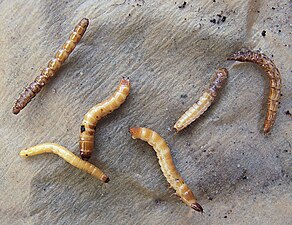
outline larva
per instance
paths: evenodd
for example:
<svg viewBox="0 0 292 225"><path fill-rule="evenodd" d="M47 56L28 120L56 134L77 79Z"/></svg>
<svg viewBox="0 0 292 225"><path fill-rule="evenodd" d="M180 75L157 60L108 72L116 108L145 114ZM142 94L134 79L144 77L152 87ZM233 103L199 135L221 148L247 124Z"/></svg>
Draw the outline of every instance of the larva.
<svg viewBox="0 0 292 225"><path fill-rule="evenodd" d="M228 72L226 68L219 68L216 72L213 78L210 86L203 94L196 103L185 112L178 120L175 124L174 127L178 133L180 131L189 125L202 115L209 107L211 105L219 91L225 82L228 76Z"/></svg>
<svg viewBox="0 0 292 225"><path fill-rule="evenodd" d="M53 153L59 156L72 165L90 174L100 180L106 183L110 181L108 176L104 174L101 170L92 164L81 159L64 147L58 144L54 143L44 143L29 148L21 151L19 154L20 156L25 157L37 155L45 153Z"/></svg>
<svg viewBox="0 0 292 225"><path fill-rule="evenodd" d="M129 129L133 139L137 139L138 138L146 142L153 147L157 155L161 169L164 175L171 186L171 187L175 189L176 193L181 199L185 203L193 209L199 212L203 212L203 208L201 206L197 201L194 195L182 178L176 168L172 159L171 153L169 148L167 144L163 138L158 134L150 129L142 127L135 127Z"/></svg>
<svg viewBox="0 0 292 225"><path fill-rule="evenodd" d="M264 134L266 135L270 132L275 121L278 108L280 99L281 91L281 82L282 84L280 72L272 60L268 58L265 54L258 52L254 52L250 50L245 50L244 48L244 50L236 52L226 59L229 60L234 60L242 62L251 62L256 64L263 68L267 75L270 80L270 90L268 100L268 107L264 124Z"/></svg>
<svg viewBox="0 0 292 225"><path fill-rule="evenodd" d="M80 154L82 159L88 160L91 156L94 146L94 140L95 128L98 121L103 117L104 117L116 109L120 107L121 104L125 102L126 99L130 92L130 84L129 79L123 78L117 88L115 92L109 98L94 106L86 113L83 120L81 124L80 135L80 143L79 141L80 149Z"/></svg>
<svg viewBox="0 0 292 225"><path fill-rule="evenodd" d="M68 40L65 43L60 50L58 50L54 58L50 60L46 68L42 70L41 74L35 78L35 79L24 91L17 100L13 108L13 114L17 114L36 96L49 81L56 73L60 68L62 64L67 59L69 55L74 49L84 34L89 24L89 19L83 18L78 24L70 35Z"/></svg>

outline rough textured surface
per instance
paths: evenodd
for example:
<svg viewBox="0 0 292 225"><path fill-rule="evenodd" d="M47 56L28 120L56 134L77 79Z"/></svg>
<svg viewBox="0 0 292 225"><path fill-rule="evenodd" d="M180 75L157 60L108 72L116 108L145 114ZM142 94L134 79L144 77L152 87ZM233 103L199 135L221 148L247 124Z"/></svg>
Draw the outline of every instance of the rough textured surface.
<svg viewBox="0 0 292 225"><path fill-rule="evenodd" d="M0 5L1 34L0 73L1 118L0 139L0 224L292 224L291 168L292 120L285 112L292 111L291 46L291 2L262 0L252 1L206 0L180 1L128 1L120 5L113 5L123 0L109 1L65 1L1 0ZM129 76L132 83L132 92L127 102L97 125L96 146L91 162L103 169L111 177L111 183L105 184L69 165L55 155L41 155L24 160L18 157L19 150L43 142L57 142L78 154L79 127L84 115L91 106L101 101L116 89L121 76ZM145 142L132 140L128 132L129 126L146 126L160 133L170 145L178 169L205 209L204 215L193 212L176 197L171 195L174 190L167 189L168 185L160 170L154 151ZM55 78L18 116L13 115L11 109L18 94L39 72L67 38L69 33L83 16L90 19L90 26L83 39ZM271 135L265 138L262 132L268 92L268 80L261 69L253 64L228 62L224 58L242 47L260 49L274 60L283 77L283 95L277 120ZM176 134L170 130L177 119L201 94L216 69L225 65L230 72L229 80L215 104L198 120L183 132Z"/></svg>

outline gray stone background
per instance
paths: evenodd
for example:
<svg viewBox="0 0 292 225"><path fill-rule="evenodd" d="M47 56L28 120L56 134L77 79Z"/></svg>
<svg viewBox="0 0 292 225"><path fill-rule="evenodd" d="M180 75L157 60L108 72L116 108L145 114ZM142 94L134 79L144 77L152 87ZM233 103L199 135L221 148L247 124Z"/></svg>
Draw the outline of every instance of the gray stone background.
<svg viewBox="0 0 292 225"><path fill-rule="evenodd" d="M109 1L93 0L81 1L1 0L0 5L0 42L1 46L0 65L1 126L0 131L0 224L292 224L291 168L292 120L285 112L292 111L291 46L291 1L189 0L182 8L183 1L125 1L121 0ZM19 150L44 142L57 142L79 155L79 127L84 115L91 107L104 99L113 92L122 76L129 76L132 86L130 97L122 107L98 123L96 134L96 147L91 161L111 177L110 184L103 184L91 176L73 167L57 156L48 154L23 159L18 156ZM132 140L128 132L129 126L146 126L160 133L168 142L178 169L204 208L206 214L195 213L174 196L160 170L154 151L145 142ZM32 81L64 42L74 27L82 17L90 18L90 25L84 37L57 75L33 101L16 117L11 111L15 100L26 85ZM260 68L250 63L227 62L225 57L243 46L256 50L260 49L274 60L283 77L283 94L277 120L271 135L265 138L262 133L269 85L268 79ZM171 129L178 117L200 96L218 67L227 67L230 73L227 85L211 108L192 125L179 134L175 134ZM227 17L224 23L217 14ZM261 35L264 29L267 36Z"/></svg>

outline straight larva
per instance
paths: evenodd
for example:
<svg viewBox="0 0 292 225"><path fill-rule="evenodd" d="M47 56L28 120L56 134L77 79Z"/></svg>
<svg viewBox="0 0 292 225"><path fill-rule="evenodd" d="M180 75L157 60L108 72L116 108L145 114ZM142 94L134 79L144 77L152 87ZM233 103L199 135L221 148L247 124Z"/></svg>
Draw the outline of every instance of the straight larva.
<svg viewBox="0 0 292 225"><path fill-rule="evenodd" d="M203 208L201 206L197 201L194 195L182 178L176 168L172 159L169 147L163 138L158 134L150 129L141 127L137 127L133 128L130 128L130 132L134 140L138 138L144 141L148 142L148 144L152 146L157 154L160 166L163 173L169 183L171 187L175 189L176 193L181 199L184 202L193 209L199 212L203 212Z"/></svg>
<svg viewBox="0 0 292 225"><path fill-rule="evenodd" d="M62 64L67 59L69 55L74 49L84 34L89 24L89 19L83 18L78 24L70 35L68 40L65 43L60 50L58 50L54 58L50 60L46 68L42 70L41 74L35 78L35 79L24 91L17 100L13 108L13 113L18 114L42 89L56 73L60 68Z"/></svg>
<svg viewBox="0 0 292 225"><path fill-rule="evenodd" d="M106 175L98 168L92 164L81 159L64 147L58 144L52 143L44 143L29 148L21 151L19 154L20 156L25 157L37 155L45 153L53 153L59 156L72 165L90 174L100 180L106 183L110 182L109 181L109 177Z"/></svg>
<svg viewBox="0 0 292 225"><path fill-rule="evenodd" d="M189 125L202 115L208 108L212 103L217 95L219 91L225 82L228 76L228 72L226 68L219 68L216 72L214 76L210 86L203 94L196 103L185 112L178 120L175 124L174 127L178 133L180 131Z"/></svg>
<svg viewBox="0 0 292 225"><path fill-rule="evenodd" d="M98 121L116 109L120 107L120 106L126 99L130 92L130 83L128 79L123 78L112 96L91 108L85 115L83 120L81 124L80 135L80 154L82 159L88 160L91 156L94 146L94 140L95 128Z"/></svg>
<svg viewBox="0 0 292 225"><path fill-rule="evenodd" d="M264 124L264 134L266 135L270 132L275 121L280 99L281 93L281 86L282 84L280 72L272 60L268 58L265 54L259 52L255 52L248 50L243 50L235 53L228 57L228 60L234 60L242 62L251 62L256 64L263 68L267 75L270 80L270 90L268 100L268 107Z"/></svg>

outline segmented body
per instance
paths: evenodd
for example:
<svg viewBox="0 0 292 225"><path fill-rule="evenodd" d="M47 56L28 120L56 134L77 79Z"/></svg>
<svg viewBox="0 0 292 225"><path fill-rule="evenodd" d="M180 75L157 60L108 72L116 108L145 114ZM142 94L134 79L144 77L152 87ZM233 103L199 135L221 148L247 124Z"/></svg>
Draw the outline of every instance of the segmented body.
<svg viewBox="0 0 292 225"><path fill-rule="evenodd" d="M85 115L83 120L81 124L80 137L80 143L79 141L80 148L80 152L81 158L86 160L90 158L94 147L94 140L95 128L98 121L116 109L120 107L120 106L126 99L130 92L130 83L128 79L123 78L120 83L116 90L112 96L91 108Z"/></svg>
<svg viewBox="0 0 292 225"><path fill-rule="evenodd" d="M133 139L138 138L146 142L153 147L157 155L161 169L164 175L171 186L171 187L175 189L176 193L181 199L185 203L196 211L203 212L203 208L201 206L197 201L194 195L182 178L176 168L172 159L171 153L169 148L167 144L163 138L158 134L150 129L142 127L137 127L129 129Z"/></svg>
<svg viewBox="0 0 292 225"><path fill-rule="evenodd" d="M101 170L92 164L81 159L64 147L58 144L54 143L44 143L29 148L21 151L19 154L20 156L25 157L37 155L45 153L53 153L59 156L72 165L85 172L90 174L100 180L108 184L109 180L108 176L104 174Z"/></svg>
<svg viewBox="0 0 292 225"><path fill-rule="evenodd" d="M209 107L212 103L217 95L219 91L225 82L228 76L228 72L226 68L221 68L216 71L210 86L203 94L196 103L185 112L178 120L175 124L174 127L178 133L180 131L189 125L202 115Z"/></svg>
<svg viewBox="0 0 292 225"><path fill-rule="evenodd" d="M67 59L69 55L74 49L84 34L89 24L89 19L83 18L78 24L70 35L69 39L65 43L60 50L58 50L54 58L50 60L46 68L42 70L41 74L35 78L35 79L24 91L17 100L13 108L13 113L18 114L42 89L56 73L60 68L62 64Z"/></svg>
<svg viewBox="0 0 292 225"><path fill-rule="evenodd" d="M281 93L281 86L282 81L280 73L274 62L270 59L264 54L257 51L256 52L248 50L244 50L236 52L226 59L230 60L234 60L242 62L251 62L256 64L263 68L267 75L270 80L270 90L268 100L268 107L264 124L264 134L268 134L271 130L274 123L275 123L277 111L278 110Z"/></svg>

